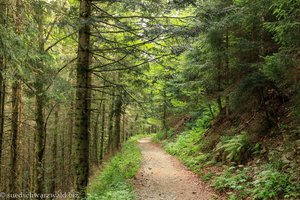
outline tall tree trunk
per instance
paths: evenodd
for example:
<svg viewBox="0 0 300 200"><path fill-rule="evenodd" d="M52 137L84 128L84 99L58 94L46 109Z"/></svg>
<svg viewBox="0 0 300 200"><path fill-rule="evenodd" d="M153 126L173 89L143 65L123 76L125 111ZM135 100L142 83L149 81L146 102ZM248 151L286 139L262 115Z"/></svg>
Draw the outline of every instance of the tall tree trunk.
<svg viewBox="0 0 300 200"><path fill-rule="evenodd" d="M113 126L115 110L115 102L114 104L115 98L114 93L113 93L111 101L110 113L109 116L108 133L108 145L107 143L108 154L112 154L113 152L113 143L114 139L113 134Z"/></svg>
<svg viewBox="0 0 300 200"><path fill-rule="evenodd" d="M103 101L102 99L99 105L99 107L97 111L95 124L94 128L93 147L93 157L94 155L93 162L94 164L98 165L99 161L98 160L98 151L99 147L98 149L99 137L98 138L99 134L99 130L98 132L99 126L99 121L102 107L102 103Z"/></svg>
<svg viewBox="0 0 300 200"><path fill-rule="evenodd" d="M67 169L68 171L71 175L69 177L69 188L68 186L69 190L74 181L74 177L73 162L73 157L74 159L73 152L73 140L74 128L73 130L74 124L74 111L75 111L74 107L74 103L73 99L72 99L70 107L69 116L69 121L68 138L69 143L68 152L69 157L68 160L68 165Z"/></svg>
<svg viewBox="0 0 300 200"><path fill-rule="evenodd" d="M51 149L52 153L52 162L51 160L52 167L50 187L50 194L55 194L56 190L57 170L57 143L58 133L59 113L58 115L59 108L57 107L55 111L55 116L54 125L55 129L53 135L53 141ZM56 198L52 198L50 199L54 199Z"/></svg>
<svg viewBox="0 0 300 200"><path fill-rule="evenodd" d="M45 148L46 134L45 119L44 112L46 97L44 87L45 81L43 72L44 68L44 63L43 58L40 58L39 62L35 64L37 64L37 74L35 78L35 99L36 103L35 112L35 118L37 131L35 141L35 153L36 157L35 172L35 193L40 194L44 193L44 154ZM35 8L35 15L38 27L38 50L41 55L45 54L44 26L44 20L42 4L38 4ZM36 199L41 199L41 197L37 197Z"/></svg>
<svg viewBox="0 0 300 200"><path fill-rule="evenodd" d="M102 164L104 155L104 144L105 128L105 103L103 100L102 111L102 115L101 130L101 134L100 149L100 164Z"/></svg>
<svg viewBox="0 0 300 200"><path fill-rule="evenodd" d="M121 123L122 107L122 99L121 95L118 95L116 100L115 117L115 123L114 140L114 150L120 150L121 144Z"/></svg>
<svg viewBox="0 0 300 200"><path fill-rule="evenodd" d="M44 112L45 102L45 97L43 87L43 80L38 77L37 76L36 89L37 89L36 93L36 109L35 113L37 129L36 142L36 150L35 148L36 154L36 164L35 168L36 172L36 183L35 192L38 194L42 194L44 190L44 159L45 141L45 137L46 133L45 126ZM38 197L37 199L42 199Z"/></svg>
<svg viewBox="0 0 300 200"><path fill-rule="evenodd" d="M230 84L229 80L230 78L229 76L230 74L229 69L230 71L229 66L229 33L228 28L226 28L225 41L225 52L224 50L225 54L225 78L227 87L229 87L229 82ZM225 101L225 112L228 117L230 113L229 97L229 94L226 94Z"/></svg>
<svg viewBox="0 0 300 200"><path fill-rule="evenodd" d="M222 61L220 56L218 56L217 59L217 74L218 72L217 77L217 103L219 110L220 114L223 111L222 100L221 94L220 94L222 90Z"/></svg>
<svg viewBox="0 0 300 200"><path fill-rule="evenodd" d="M0 183L1 181L0 189L2 185L2 156L3 144L4 128L5 108L5 99L6 93L5 88L6 90L4 76L5 64L3 55L0 55ZM0 3L0 26L5 26L6 22L6 17L5 15L7 7L6 2L7 1L3 1L1 5Z"/></svg>
<svg viewBox="0 0 300 200"><path fill-rule="evenodd" d="M166 120L167 116L167 97L165 89L163 92L163 131L166 138L167 136L167 124Z"/></svg>
<svg viewBox="0 0 300 200"><path fill-rule="evenodd" d="M76 129L75 133L76 139L76 162L75 166L76 172L76 180L75 191L79 193L79 198L83 199L86 195L86 188L88 183L89 169L89 142L90 120L90 108L91 104L90 99L90 91L89 89L91 80L90 75L89 67L90 61L90 49L89 51L90 43L90 23L89 19L91 14L91 0L80 0L80 6L79 17L80 23L78 49L77 74L76 102Z"/></svg>
<svg viewBox="0 0 300 200"><path fill-rule="evenodd" d="M0 166L2 166L2 154L4 130L5 106L5 99L6 93L5 88L6 90L4 79L3 73L5 68L4 66L4 62L2 58L0 58ZM2 173L2 167L0 167L0 181L1 183Z"/></svg>
<svg viewBox="0 0 300 200"><path fill-rule="evenodd" d="M126 119L125 116L126 116L125 112L125 108L124 107L124 111L122 115L122 141L120 142L125 142L127 139L125 128L126 123Z"/></svg>
<svg viewBox="0 0 300 200"><path fill-rule="evenodd" d="M15 79L12 85L12 108L11 129L12 134L11 143L11 147L10 176L9 190L12 194L17 192L18 178L17 159L18 153L18 141L20 130L21 98L22 98L21 91L21 83L19 79L19 74L17 70L14 79L15 77ZM15 16L15 24L16 34L20 35L21 29L21 15L20 17L21 11L21 0L16 0L15 11L16 9Z"/></svg>
<svg viewBox="0 0 300 200"><path fill-rule="evenodd" d="M17 80L13 82L12 91L12 108L11 129L12 134L11 141L11 152L10 169L9 190L12 194L13 193L17 192L18 174L17 164L18 148L18 141L20 130L20 115L21 93L21 86L20 82Z"/></svg>

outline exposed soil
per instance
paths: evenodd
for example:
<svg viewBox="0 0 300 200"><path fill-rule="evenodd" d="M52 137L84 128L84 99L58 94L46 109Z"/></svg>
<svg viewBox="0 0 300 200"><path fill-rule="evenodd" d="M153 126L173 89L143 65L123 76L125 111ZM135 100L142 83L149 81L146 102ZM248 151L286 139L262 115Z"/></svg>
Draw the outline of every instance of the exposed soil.
<svg viewBox="0 0 300 200"><path fill-rule="evenodd" d="M220 199L213 192L207 184L201 181L197 175L190 171L177 160L173 157L165 153L159 145L153 144L149 138L144 138L139 141L139 145L142 151L142 166L139 172L133 181L137 195L139 200L151 200L149 199L158 200L201 200Z"/></svg>

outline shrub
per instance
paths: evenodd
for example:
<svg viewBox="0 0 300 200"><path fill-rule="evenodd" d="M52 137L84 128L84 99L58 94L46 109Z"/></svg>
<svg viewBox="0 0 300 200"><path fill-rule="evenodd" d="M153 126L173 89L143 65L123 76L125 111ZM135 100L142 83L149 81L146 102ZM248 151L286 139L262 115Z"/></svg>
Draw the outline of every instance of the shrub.
<svg viewBox="0 0 300 200"><path fill-rule="evenodd" d="M241 193L239 194L244 195L248 193L247 187L248 189L250 177L247 175L248 169L246 168L243 170L237 169L237 170L233 167L232 167L227 170L221 175L214 178L212 184L212 186L222 191L224 191L228 189L241 191L239 192Z"/></svg>
<svg viewBox="0 0 300 200"><path fill-rule="evenodd" d="M293 184L290 180L290 176L287 174L274 169L267 169L258 173L256 177L255 178L256 180L252 183L254 187L253 191L252 191L254 199L260 199L264 200L271 199L296 199L300 197L299 195L299 191L300 189L299 184Z"/></svg>
<svg viewBox="0 0 300 200"><path fill-rule="evenodd" d="M241 162L247 159L247 157L251 150L251 146L249 141L249 137L247 133L246 132L242 132L241 134L229 137L223 137L220 142L215 151L223 153L222 152L226 154L226 160L234 162L242 163Z"/></svg>
<svg viewBox="0 0 300 200"><path fill-rule="evenodd" d="M159 133L154 134L152 138L152 140L153 142L157 143L163 140L165 136L163 132L159 132Z"/></svg>

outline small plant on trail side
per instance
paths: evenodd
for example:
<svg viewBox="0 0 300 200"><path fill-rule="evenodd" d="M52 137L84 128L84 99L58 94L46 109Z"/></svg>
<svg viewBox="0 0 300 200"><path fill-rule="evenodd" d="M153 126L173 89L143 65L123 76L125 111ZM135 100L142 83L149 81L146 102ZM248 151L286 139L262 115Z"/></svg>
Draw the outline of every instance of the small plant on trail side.
<svg viewBox="0 0 300 200"><path fill-rule="evenodd" d="M151 137L152 142L157 143L163 140L164 138L164 133L163 132L159 132L155 134L154 134L152 138Z"/></svg>
<svg viewBox="0 0 300 200"><path fill-rule="evenodd" d="M255 179L252 184L254 188L252 192L254 200L255 199L260 199L264 200L273 199L295 199L295 200L300 198L300 187L299 183L297 184L293 184L290 180L290 175L269 167L269 168L266 169L260 172L256 175Z"/></svg>
<svg viewBox="0 0 300 200"><path fill-rule="evenodd" d="M238 169L235 168L235 167L231 167L228 169L219 176L215 177L212 182L212 186L222 191L228 190L234 190L239 191L241 197L242 196L246 195L250 192L248 190L250 178L247 173L248 173L248 168L242 169L244 170Z"/></svg>
<svg viewBox="0 0 300 200"><path fill-rule="evenodd" d="M242 132L241 134L233 136L225 137L223 137L223 138L217 147L215 151L218 152L225 153L226 157L226 160L233 162L240 163L245 160L246 160L248 155L251 151L251 145L249 141L249 137L247 133L246 132Z"/></svg>

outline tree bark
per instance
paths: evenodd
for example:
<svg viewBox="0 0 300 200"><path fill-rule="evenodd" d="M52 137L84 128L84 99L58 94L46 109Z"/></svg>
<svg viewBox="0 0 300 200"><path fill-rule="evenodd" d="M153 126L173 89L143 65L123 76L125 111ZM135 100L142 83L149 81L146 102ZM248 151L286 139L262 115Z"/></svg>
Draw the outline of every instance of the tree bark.
<svg viewBox="0 0 300 200"><path fill-rule="evenodd" d="M52 160L51 165L52 163L52 168L50 184L50 194L55 194L56 190L56 185L57 173L57 143L58 133L59 113L58 115L59 108L57 107L55 111L55 116L54 125L55 129L53 135L53 141L51 149L52 153ZM52 197L51 199L56 199Z"/></svg>
<svg viewBox="0 0 300 200"><path fill-rule="evenodd" d="M110 113L109 116L108 133L108 145L107 143L108 154L112 154L113 152L113 143L114 139L113 134L113 130L114 126L113 128L114 119L115 109L115 105L114 101L115 101L114 93L113 93L111 101Z"/></svg>
<svg viewBox="0 0 300 200"><path fill-rule="evenodd" d="M44 110L45 104L45 97L43 87L43 80L40 79L42 78L37 77L36 88L37 89L36 93L36 109L35 113L37 129L36 142L36 150L35 148L36 154L36 164L35 168L36 172L36 183L35 192L38 194L42 194L44 190L44 160L45 140L45 136L46 132L45 127ZM38 197L37 199L42 199Z"/></svg>
<svg viewBox="0 0 300 200"><path fill-rule="evenodd" d="M13 82L12 91L12 108L11 129L12 134L11 141L11 152L10 169L9 190L12 194L17 192L18 174L17 164L18 150L18 141L20 130L20 115L21 93L21 86L20 82L17 80Z"/></svg>
<svg viewBox="0 0 300 200"><path fill-rule="evenodd" d="M167 116L167 95L165 89L163 92L163 131L166 138L167 136L167 128L168 130L167 125L167 120L166 122L167 118L166 120Z"/></svg>
<svg viewBox="0 0 300 200"><path fill-rule="evenodd" d="M0 59L0 182L2 182L1 177L2 179L2 155L3 145L4 127L5 109L5 105L6 89L4 77L4 73L5 67L4 58L1 54ZM5 26L6 22L5 21L6 19L5 14L7 7L6 2L3 2L2 6L1 4L0 15L0 25ZM0 188L2 185L1 183Z"/></svg>
<svg viewBox="0 0 300 200"><path fill-rule="evenodd" d="M104 155L104 144L105 128L105 102L103 102L102 109L102 115L101 130L101 134L100 149L100 164L102 164Z"/></svg>
<svg viewBox="0 0 300 200"><path fill-rule="evenodd" d="M122 138L121 142L125 142L127 139L125 128L126 124L126 118L125 109L124 107L124 111L122 115Z"/></svg>
<svg viewBox="0 0 300 200"><path fill-rule="evenodd" d="M17 193L18 177L17 161L18 153L18 142L20 131L20 124L21 108L21 104L22 92L21 83L19 79L19 74L17 70L14 79L15 77L15 79L12 85L12 108L11 129L12 134L11 143L11 147L10 176L9 189L11 193ZM16 0L15 10L15 31L17 35L19 35L21 31L21 15L20 17L21 11L21 0Z"/></svg>
<svg viewBox="0 0 300 200"><path fill-rule="evenodd" d="M227 87L229 87L229 82L230 78L229 76L230 74L229 69L230 71L229 66L229 32L227 27L225 37L225 78ZM229 116L230 112L229 98L229 94L226 94L225 101L225 112L226 116Z"/></svg>
<svg viewBox="0 0 300 200"><path fill-rule="evenodd" d="M3 74L4 68L5 70L4 62L2 58L0 58L0 71L1 69L0 76L0 166L2 166L2 151L3 145L4 127L5 109L5 99L6 93L5 88L6 90L5 83ZM0 181L1 183L2 173L2 167L0 167Z"/></svg>
<svg viewBox="0 0 300 200"><path fill-rule="evenodd" d="M44 111L46 98L44 84L44 80L45 82L43 71L45 67L44 66L43 58L39 58L41 59L36 63L38 70L35 79L35 99L36 103L35 110L35 115L36 127L37 131L35 141L35 154L36 158L35 169L35 193L40 194L44 193L44 155L45 147L46 133L45 120ZM38 27L38 50L41 55L46 54L45 50L44 27L44 20L42 4L38 4L35 8L35 14L36 20ZM37 197L36 199L41 199L41 197Z"/></svg>
<svg viewBox="0 0 300 200"><path fill-rule="evenodd" d="M99 121L101 113L102 105L102 101L103 103L102 99L99 105L99 107L97 111L95 124L94 129L93 151L93 157L94 155L93 162L94 164L98 165L99 162L98 157L98 152L99 136L98 138L99 134L98 130L99 128Z"/></svg>
<svg viewBox="0 0 300 200"><path fill-rule="evenodd" d="M122 104L123 104L121 95L118 95L116 100L115 117L115 123L114 140L114 151L116 150L120 150L121 146L121 122L122 108Z"/></svg>
<svg viewBox="0 0 300 200"><path fill-rule="evenodd" d="M86 196L86 188L88 183L89 169L89 142L90 120L90 93L89 89L91 80L90 75L89 67L90 61L90 53L89 49L90 45L90 24L89 20L91 13L91 0L81 0L80 3L79 18L80 22L78 48L77 75L76 102L76 120L75 118L76 128L75 134L76 140L76 162L75 166L76 172L75 189L78 193L81 200Z"/></svg>
<svg viewBox="0 0 300 200"><path fill-rule="evenodd" d="M68 188L72 187L73 181L74 183L74 175L73 158L74 158L73 151L73 137L74 131L73 126L74 128L74 113L75 109L74 108L74 98L72 98L70 107L69 116L69 121L68 128L69 126L68 133L68 142L69 140L68 149L68 154L69 156L68 161L68 165L67 169L70 174L71 174L68 179L69 179L69 186Z"/></svg>

